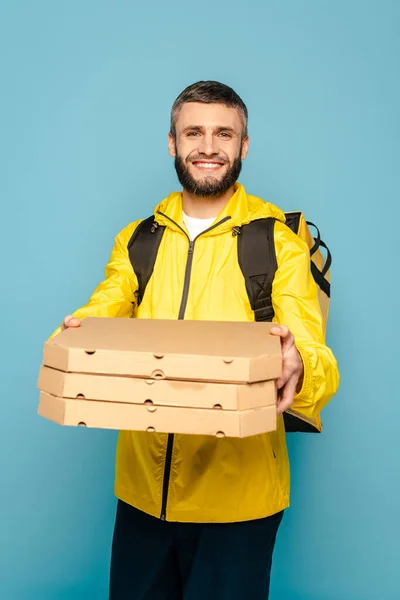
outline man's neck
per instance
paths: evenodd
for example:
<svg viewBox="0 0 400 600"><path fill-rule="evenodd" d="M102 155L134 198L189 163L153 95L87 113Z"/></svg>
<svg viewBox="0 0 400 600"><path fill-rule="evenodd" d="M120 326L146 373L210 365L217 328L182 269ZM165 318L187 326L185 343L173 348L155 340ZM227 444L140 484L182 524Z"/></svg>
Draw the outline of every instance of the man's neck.
<svg viewBox="0 0 400 600"><path fill-rule="evenodd" d="M217 217L220 212L224 209L235 192L233 185L226 193L220 196L202 197L192 194L185 190L183 192L183 210L187 216L195 218L201 218L205 219L210 218Z"/></svg>

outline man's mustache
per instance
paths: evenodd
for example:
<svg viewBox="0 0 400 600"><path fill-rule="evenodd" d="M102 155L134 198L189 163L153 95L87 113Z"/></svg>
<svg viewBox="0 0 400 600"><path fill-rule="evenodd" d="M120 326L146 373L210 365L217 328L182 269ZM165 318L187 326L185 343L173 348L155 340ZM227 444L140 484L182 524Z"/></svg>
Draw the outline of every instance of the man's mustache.
<svg viewBox="0 0 400 600"><path fill-rule="evenodd" d="M204 155L199 155L192 157L192 156L187 159L187 162L204 161L205 161L209 160L214 162L218 162L222 164L225 164L229 162L226 158L214 155L206 155L202 154Z"/></svg>

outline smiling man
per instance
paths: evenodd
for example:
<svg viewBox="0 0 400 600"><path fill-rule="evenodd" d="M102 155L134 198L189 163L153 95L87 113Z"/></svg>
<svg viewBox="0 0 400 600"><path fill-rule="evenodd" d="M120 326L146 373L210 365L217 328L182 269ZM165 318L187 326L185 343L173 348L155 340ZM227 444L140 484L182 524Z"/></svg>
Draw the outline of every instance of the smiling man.
<svg viewBox="0 0 400 600"><path fill-rule="evenodd" d="M247 110L244 105L241 112L236 108L230 108L220 104L206 104L199 102L182 102L182 96L175 102L172 113L171 131L169 135L169 152L175 159L175 168L186 197L185 208L194 210L201 217L205 215L215 216L217 208L223 208L240 174L242 161L247 155L248 147L247 124ZM195 199L199 197L204 199L200 206ZM189 200L193 195L194 203Z"/></svg>
<svg viewBox="0 0 400 600"><path fill-rule="evenodd" d="M148 220L133 222L117 236L106 271L106 278L95 290L87 305L65 318L62 327L77 327L85 316L245 321L255 320L238 260L238 237L243 226L255 220L273 218L277 268L273 282L272 301L275 326L273 333L281 338L284 371L279 381L278 426L276 432L240 439L121 431L118 439L115 488L118 503L112 550L109 600L267 600L273 551L283 512L289 505L289 467L282 413L292 406L310 417L320 411L336 391L339 377L335 357L325 344L317 287L310 272L310 255L307 245L285 225L285 216L279 208L247 193L237 180L248 152L247 109L240 97L229 86L213 81L196 83L182 92L172 107L169 147L183 191L172 193L156 206L150 225L152 233L163 230L151 275L144 290L139 285L137 269L130 253L138 233Z"/></svg>

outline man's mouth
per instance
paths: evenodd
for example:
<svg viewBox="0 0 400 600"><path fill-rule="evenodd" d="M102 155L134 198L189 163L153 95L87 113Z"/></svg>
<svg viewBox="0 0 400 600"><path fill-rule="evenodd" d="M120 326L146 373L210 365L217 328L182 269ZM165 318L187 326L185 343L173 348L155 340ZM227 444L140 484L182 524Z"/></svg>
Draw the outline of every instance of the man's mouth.
<svg viewBox="0 0 400 600"><path fill-rule="evenodd" d="M209 171L216 171L222 167L223 167L225 163L216 161L205 161L195 160L197 161L192 161L192 163L196 168Z"/></svg>

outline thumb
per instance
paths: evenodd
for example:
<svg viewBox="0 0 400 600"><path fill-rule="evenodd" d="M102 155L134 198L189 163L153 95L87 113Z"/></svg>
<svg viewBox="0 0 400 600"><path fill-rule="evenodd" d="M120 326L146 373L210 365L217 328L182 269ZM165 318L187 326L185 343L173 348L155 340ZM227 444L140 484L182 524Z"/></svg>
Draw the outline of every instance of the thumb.
<svg viewBox="0 0 400 600"><path fill-rule="evenodd" d="M81 326L81 321L75 317L71 315L69 315L65 317L62 325L62 329L64 330L68 328L72 328Z"/></svg>
<svg viewBox="0 0 400 600"><path fill-rule="evenodd" d="M281 339L281 345L283 356L294 344L294 338L292 334L289 330L287 326L283 325L275 325L271 328L270 333L275 336L279 336Z"/></svg>

